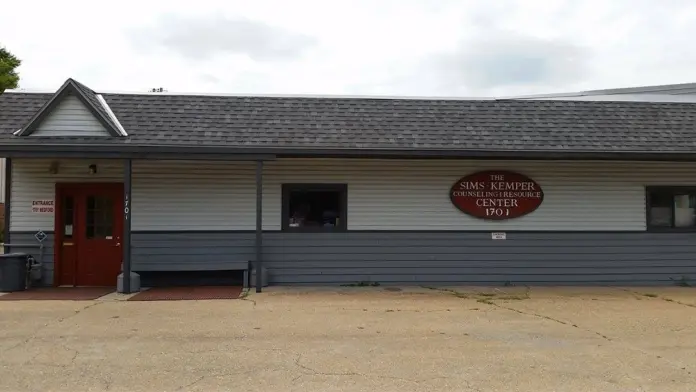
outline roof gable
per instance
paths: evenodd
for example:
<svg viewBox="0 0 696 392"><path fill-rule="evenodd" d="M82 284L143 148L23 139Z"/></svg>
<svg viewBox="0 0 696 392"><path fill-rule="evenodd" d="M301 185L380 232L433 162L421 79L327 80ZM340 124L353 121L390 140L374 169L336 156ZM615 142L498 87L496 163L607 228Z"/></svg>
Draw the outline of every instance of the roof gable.
<svg viewBox="0 0 696 392"><path fill-rule="evenodd" d="M94 136L117 137L127 136L124 130L104 99L89 88L72 79L68 79L63 85L32 117L15 135L20 136Z"/></svg>
<svg viewBox="0 0 696 392"><path fill-rule="evenodd" d="M75 136L111 136L107 129L75 95L69 94L62 99L36 126L32 128L30 133L23 135L30 137L44 137Z"/></svg>

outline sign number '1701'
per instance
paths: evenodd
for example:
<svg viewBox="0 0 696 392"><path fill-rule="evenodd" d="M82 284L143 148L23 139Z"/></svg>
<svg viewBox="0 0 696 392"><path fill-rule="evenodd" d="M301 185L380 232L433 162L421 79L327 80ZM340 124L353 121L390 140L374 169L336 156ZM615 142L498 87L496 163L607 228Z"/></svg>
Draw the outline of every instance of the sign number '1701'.
<svg viewBox="0 0 696 392"><path fill-rule="evenodd" d="M124 200L124 215L126 220L130 219L129 218L129 210L130 212L129 203L129 199L127 195Z"/></svg>
<svg viewBox="0 0 696 392"><path fill-rule="evenodd" d="M517 218L528 214L534 211L541 205L544 195L540 185L528 177L519 173L499 170L476 172L460 179L450 188L450 198L453 204L460 210L465 213L478 218L490 220L501 220Z"/></svg>

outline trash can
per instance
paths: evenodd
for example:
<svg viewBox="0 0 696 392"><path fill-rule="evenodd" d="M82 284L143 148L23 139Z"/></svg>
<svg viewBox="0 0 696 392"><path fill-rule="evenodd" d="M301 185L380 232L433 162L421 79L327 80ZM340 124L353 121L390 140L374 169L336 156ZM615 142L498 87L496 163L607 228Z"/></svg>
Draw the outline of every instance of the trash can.
<svg viewBox="0 0 696 392"><path fill-rule="evenodd" d="M27 260L29 256L23 253L13 253L9 254L0 254L0 292L7 292L22 291L26 290L27 268Z"/></svg>

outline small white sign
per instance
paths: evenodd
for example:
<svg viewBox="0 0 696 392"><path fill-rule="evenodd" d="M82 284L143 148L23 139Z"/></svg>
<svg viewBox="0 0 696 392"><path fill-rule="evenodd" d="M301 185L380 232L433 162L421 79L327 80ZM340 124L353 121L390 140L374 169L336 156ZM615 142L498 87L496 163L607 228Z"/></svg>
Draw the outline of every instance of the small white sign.
<svg viewBox="0 0 696 392"><path fill-rule="evenodd" d="M43 231L39 231L34 235L37 240L37 241L42 242L47 238L47 236Z"/></svg>
<svg viewBox="0 0 696 392"><path fill-rule="evenodd" d="M33 200L31 209L32 213L47 214L53 214L55 208L54 204L54 200Z"/></svg>
<svg viewBox="0 0 696 392"><path fill-rule="evenodd" d="M506 240L506 233L504 232L494 232L492 233L491 234L491 238L494 240Z"/></svg>

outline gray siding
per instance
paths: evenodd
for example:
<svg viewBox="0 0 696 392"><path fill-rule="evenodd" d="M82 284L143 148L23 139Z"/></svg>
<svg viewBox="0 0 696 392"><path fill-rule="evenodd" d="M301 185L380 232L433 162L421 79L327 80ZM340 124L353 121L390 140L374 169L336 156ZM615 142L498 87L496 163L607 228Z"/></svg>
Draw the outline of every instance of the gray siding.
<svg viewBox="0 0 696 392"><path fill-rule="evenodd" d="M5 253L25 253L30 254L43 263L42 270L42 284L49 285L53 284L54 268L54 236L52 232L45 232L49 235L43 243L44 246L43 251L38 247L39 243L34 237L35 232L16 232L10 232L9 238L6 238L6 244L31 245L35 244L35 246L17 246L5 247Z"/></svg>
<svg viewBox="0 0 696 392"><path fill-rule="evenodd" d="M253 259L255 234L247 232L166 232L162 233L150 232L133 232L131 240L132 248L132 270L137 271L168 271L191 270L212 270L224 268L225 262L236 261L248 261Z"/></svg>
<svg viewBox="0 0 696 392"><path fill-rule="evenodd" d="M308 234L298 233L269 232L264 234L264 260L271 284L294 285L324 284L328 285L347 284L366 281L394 284L422 285L467 284L501 285L505 283L539 285L670 285L683 276L696 279L696 234L607 232L603 233L574 233L508 232L506 240L491 240L489 232L360 232ZM134 270L162 270L219 268L227 260L253 260L253 232L216 232L162 233L133 233Z"/></svg>
<svg viewBox="0 0 696 392"><path fill-rule="evenodd" d="M30 136L110 136L109 132L105 128L82 102L76 96L68 96L40 123L36 129Z"/></svg>

